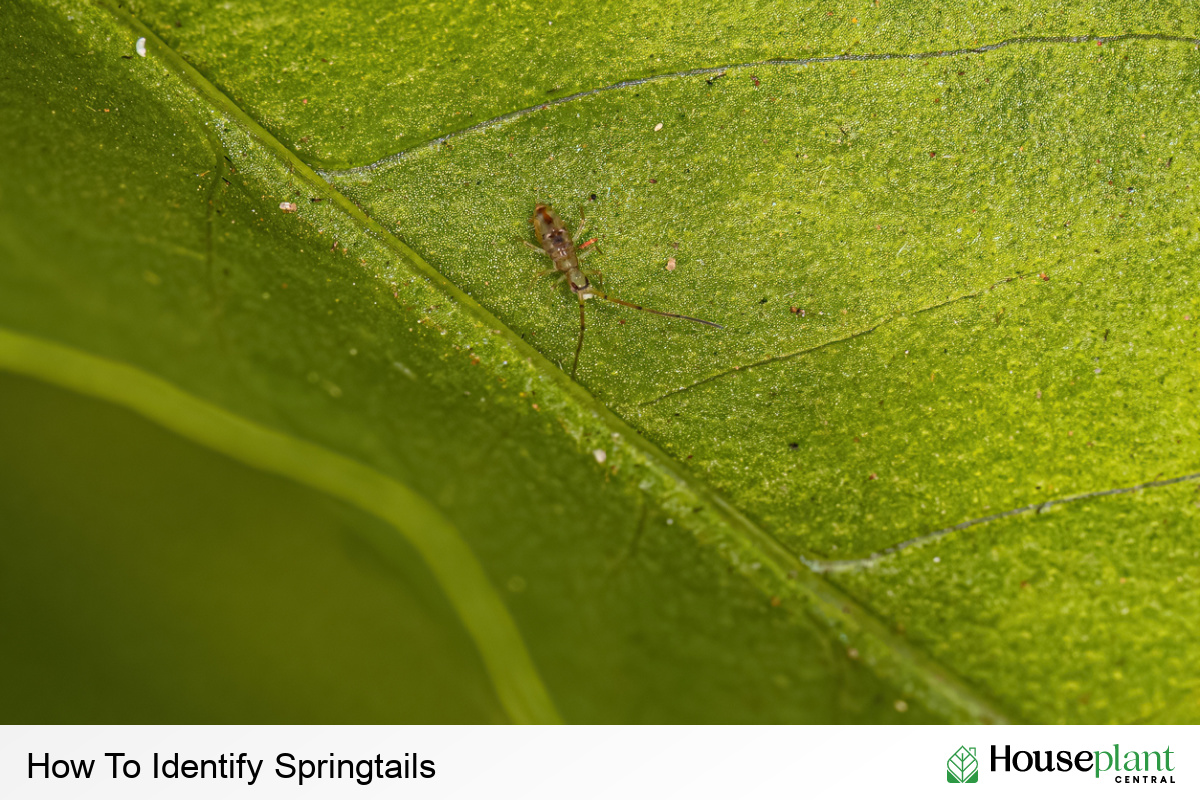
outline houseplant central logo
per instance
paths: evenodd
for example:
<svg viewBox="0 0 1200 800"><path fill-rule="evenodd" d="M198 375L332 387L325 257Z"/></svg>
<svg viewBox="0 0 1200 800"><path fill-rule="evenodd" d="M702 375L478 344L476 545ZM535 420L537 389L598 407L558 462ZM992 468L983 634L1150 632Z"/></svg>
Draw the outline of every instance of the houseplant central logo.
<svg viewBox="0 0 1200 800"><path fill-rule="evenodd" d="M978 761L976 757L976 748L962 746L947 760L947 783L978 783Z"/></svg>

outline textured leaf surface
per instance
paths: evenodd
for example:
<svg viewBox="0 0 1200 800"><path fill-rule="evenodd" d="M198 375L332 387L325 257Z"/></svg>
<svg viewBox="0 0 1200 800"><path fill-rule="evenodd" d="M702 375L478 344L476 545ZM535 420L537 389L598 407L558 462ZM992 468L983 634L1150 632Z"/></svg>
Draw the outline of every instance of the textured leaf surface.
<svg viewBox="0 0 1200 800"><path fill-rule="evenodd" d="M0 126L11 134L0 198L0 365L140 412L173 433L122 416L130 445L112 443L113 408L11 378L4 392L14 457L5 461L33 490L6 481L5 506L30 538L75 547L79 515L51 515L23 498L60 490L76 508L102 508L89 535L115 553L94 590L103 608L127 608L127 574L163 572L140 596L156 598L175 569L118 513L129 497L26 468L62 413L97 419L60 450L76 476L97 468L86 454L115 448L120 485L153 484L174 459L201 489L261 481L263 492L198 509L171 536L202 549L234 508L271 517L243 547L269 550L292 530L306 542L294 570L317 569L315 589L279 588L311 616L322 598L415 632L401 645L360 635L355 659L311 659L311 672L287 667L298 687L322 679L356 687L299 710L265 701L252 719L360 719L364 683L441 681L466 688L445 719L611 721L1196 720L1200 693L1191 673L1199 573L1192 480L1112 495L1093 494L1197 473L1195 288L1198 75L1194 20L1113 7L1085 20L1049 9L943 16L936 8L778 11L725 6L713 21L589 5L536 18L527 10L341 7L339 21L317 11L140 3L131 15L95 7L16 3L0 13L4 37L33 67L1 84ZM582 205L601 250L588 261L616 297L722 322L723 332L592 302L578 389L567 378L578 322L573 298L535 275L549 264L519 245L534 201L550 201L571 222ZM264 661L231 664L215 647L199 649L248 686L275 680L279 646L259 641ZM849 52L927 53L929 57L754 65L683 75L694 69ZM250 577L230 590L253 610L237 630L246 638L273 612ZM437 716L398 691L371 713L400 722ZM50 587L74 574L31 544L24 559ZM1077 36L1081 42L1022 41L982 53L937 54L1017 36ZM159 701L138 720L198 721L194 708ZM176 616L203 619L205 593L178 591ZM180 642L146 662L173 672L187 648ZM516 110L523 112L429 146L419 143ZM662 79L596 91L541 109L545 101L657 74ZM66 668L29 633L35 665ZM226 536L210 549L259 565ZM118 647L91 645L90 658L112 668ZM1134 25L1147 36L1098 43L1085 35L1123 33ZM102 705L82 703L77 719L112 719ZM312 626L327 647L346 629ZM9 701L11 718L38 719ZM69 625L70 606L46 622Z"/></svg>

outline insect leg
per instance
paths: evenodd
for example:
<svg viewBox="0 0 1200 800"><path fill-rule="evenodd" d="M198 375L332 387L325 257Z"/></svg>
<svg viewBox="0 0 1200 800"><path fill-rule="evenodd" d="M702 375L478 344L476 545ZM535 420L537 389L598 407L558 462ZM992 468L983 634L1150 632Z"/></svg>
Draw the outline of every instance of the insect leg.
<svg viewBox="0 0 1200 800"><path fill-rule="evenodd" d="M528 286L532 287L537 281L551 275L555 274L558 271L555 269L548 269L535 274L529 279Z"/></svg>
<svg viewBox="0 0 1200 800"><path fill-rule="evenodd" d="M521 244L530 249L541 254L546 255L545 250L541 246L535 245L527 241L523 240L519 240Z"/></svg>
<svg viewBox="0 0 1200 800"><path fill-rule="evenodd" d="M580 295L576 295L579 303L580 317L580 329L571 374L573 380L575 377L579 359L583 344L585 328L585 299Z"/></svg>

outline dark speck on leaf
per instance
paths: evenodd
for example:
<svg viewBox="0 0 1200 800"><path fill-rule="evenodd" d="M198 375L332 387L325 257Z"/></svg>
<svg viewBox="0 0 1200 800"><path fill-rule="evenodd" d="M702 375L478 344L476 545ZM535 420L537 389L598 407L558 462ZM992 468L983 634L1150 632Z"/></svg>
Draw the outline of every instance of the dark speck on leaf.
<svg viewBox="0 0 1200 800"><path fill-rule="evenodd" d="M595 201L597 200L597 195L593 193L593 194L590 195L590 200L594 202Z"/></svg>
<svg viewBox="0 0 1200 800"><path fill-rule="evenodd" d="M768 298L762 298L759 302L760 304L764 304L768 302Z"/></svg>
<svg viewBox="0 0 1200 800"><path fill-rule="evenodd" d="M793 443L789 443L788 447L793 450L798 450L799 446L799 444L794 442Z"/></svg>

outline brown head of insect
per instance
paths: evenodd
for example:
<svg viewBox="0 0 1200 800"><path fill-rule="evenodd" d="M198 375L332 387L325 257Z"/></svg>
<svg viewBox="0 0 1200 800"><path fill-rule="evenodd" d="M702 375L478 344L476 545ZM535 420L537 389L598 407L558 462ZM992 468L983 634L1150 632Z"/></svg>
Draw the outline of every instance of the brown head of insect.
<svg viewBox="0 0 1200 800"><path fill-rule="evenodd" d="M581 209L581 224L572 236L561 219L547 204L538 204L531 219L538 246L525 242L526 246L547 256L553 262L553 268L542 274L560 273L560 281L566 281L578 300L580 315L580 328L571 374L574 379L583 345L585 329L585 300L594 297L616 304L661 316L685 320L721 329L722 325L698 318L659 310L621 300L597 289L585 274L579 260L590 252L576 246L575 241L584 233L587 224ZM585 244L593 244L594 239Z"/></svg>

